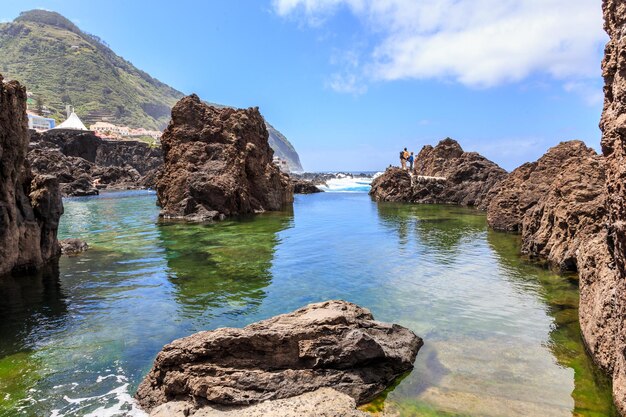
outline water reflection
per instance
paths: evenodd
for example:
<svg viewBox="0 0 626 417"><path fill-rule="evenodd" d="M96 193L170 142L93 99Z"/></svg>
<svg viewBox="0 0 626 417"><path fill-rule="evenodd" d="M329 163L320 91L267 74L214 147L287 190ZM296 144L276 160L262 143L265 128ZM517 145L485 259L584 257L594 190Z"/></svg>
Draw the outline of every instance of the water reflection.
<svg viewBox="0 0 626 417"><path fill-rule="evenodd" d="M279 241L278 233L293 225L293 216L283 213L267 213L255 218L247 218L206 225L167 222L159 224L158 228L168 266L168 276L174 287L174 295L186 318L202 318L203 323L208 318L217 315L248 315L255 311L266 296L265 289L270 283L272 278L271 269L275 248Z"/></svg>
<svg viewBox="0 0 626 417"><path fill-rule="evenodd" d="M547 269L542 269L524 262L519 252L519 237L491 231L488 235L488 241L493 251L499 255L497 259L501 266L511 273L506 275L520 290L532 292L545 302L546 310L554 321L547 346L561 366L574 369L574 388L571 394L574 401L573 415L598 416L618 416L612 403L610 380L594 365L584 348L578 317L579 294L577 290L577 277L573 275L564 277L555 275Z"/></svg>
<svg viewBox="0 0 626 417"><path fill-rule="evenodd" d="M400 245L404 246L408 244L410 239L414 239L426 246L442 254L447 260L458 254L459 246L467 241L474 238L474 234L484 232L484 219L480 213L454 206L434 205L424 205L381 202L376 204L380 221L385 227L396 231Z"/></svg>

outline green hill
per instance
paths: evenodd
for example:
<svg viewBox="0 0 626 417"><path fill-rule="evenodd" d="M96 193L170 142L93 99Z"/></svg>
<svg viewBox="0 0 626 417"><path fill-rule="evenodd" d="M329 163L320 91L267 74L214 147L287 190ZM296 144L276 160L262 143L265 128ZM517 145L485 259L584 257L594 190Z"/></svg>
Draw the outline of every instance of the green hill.
<svg viewBox="0 0 626 417"><path fill-rule="evenodd" d="M73 105L77 113L87 125L99 120L105 120L116 124L162 130L169 121L171 107L182 97L183 93L157 80L117 55L99 37L81 31L76 25L58 13L40 10L23 11L13 22L0 24L0 72L8 79L16 79L27 86L38 106L43 105L49 109L53 118L60 122L65 119L65 104ZM270 142L277 156L287 159L292 170L302 170L298 156L293 147L285 137L268 124Z"/></svg>

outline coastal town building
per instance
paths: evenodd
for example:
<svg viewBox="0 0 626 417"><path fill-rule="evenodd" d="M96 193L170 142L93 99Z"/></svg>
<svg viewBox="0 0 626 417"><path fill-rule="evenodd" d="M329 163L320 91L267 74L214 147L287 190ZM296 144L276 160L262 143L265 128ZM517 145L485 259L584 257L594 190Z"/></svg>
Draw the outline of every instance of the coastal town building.
<svg viewBox="0 0 626 417"><path fill-rule="evenodd" d="M28 128L41 132L41 131L45 131L54 128L56 123L54 119L41 116L36 114L32 112L27 111L28 123Z"/></svg>
<svg viewBox="0 0 626 417"><path fill-rule="evenodd" d="M120 126L107 122L98 121L90 126L90 129L96 133L100 138L116 139L146 137L150 137L156 140L160 139L162 132L154 130L149 130L142 128L130 128L126 126Z"/></svg>
<svg viewBox="0 0 626 417"><path fill-rule="evenodd" d="M277 156L273 156L273 161L274 165L278 166L281 171L286 173L290 173L290 169L287 161Z"/></svg>
<svg viewBox="0 0 626 417"><path fill-rule="evenodd" d="M98 121L90 126L90 130L94 131L97 134L101 134L105 136L117 137L124 136L129 136L130 130L127 126L118 126L111 123Z"/></svg>

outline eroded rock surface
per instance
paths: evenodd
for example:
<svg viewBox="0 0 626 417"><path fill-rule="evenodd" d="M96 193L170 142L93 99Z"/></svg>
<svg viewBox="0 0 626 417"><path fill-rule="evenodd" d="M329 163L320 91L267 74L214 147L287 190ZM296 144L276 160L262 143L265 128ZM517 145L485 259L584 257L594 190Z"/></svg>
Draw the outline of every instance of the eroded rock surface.
<svg viewBox="0 0 626 417"><path fill-rule="evenodd" d="M176 402L166 403L158 407L150 413L150 417L279 417L368 417L372 415L356 409L356 403L354 399L331 388L321 388L314 391L305 393L294 397L263 402L248 406L207 406L196 410L187 402Z"/></svg>
<svg viewBox="0 0 626 417"><path fill-rule="evenodd" d="M439 142L437 146L433 147L429 145L425 146L416 157L412 173L393 167L388 168L383 175L376 178L372 183L370 194L378 201L391 201L421 203L432 203L453 204L476 207L486 209L490 190L507 175L506 171L493 162L475 152L465 152L455 140L448 138Z"/></svg>
<svg viewBox="0 0 626 417"><path fill-rule="evenodd" d="M602 69L605 82L605 100L600 126L602 133L602 149L605 160L606 184L606 230L599 234L581 253L581 262L580 293L580 320L583 336L589 350L597 363L612 376L614 401L621 415L626 415L626 136L626 40L624 36L626 29L626 0L603 0L604 27L610 38L606 46Z"/></svg>
<svg viewBox="0 0 626 417"><path fill-rule="evenodd" d="M194 94L180 100L172 110L172 120L161 138L165 162L157 187L158 203L162 207L161 216L167 218L179 218L195 221L219 220L225 217L280 209L293 201L293 188L288 176L282 173L272 162L273 152L268 142L268 134L264 120L257 108L242 109L218 108L205 104Z"/></svg>
<svg viewBox="0 0 626 417"><path fill-rule="evenodd" d="M46 175L33 175L26 159L29 140L26 111L26 91L18 82L12 81L6 83L0 75L0 274L5 274L14 270L37 269L50 260L60 256L60 249L57 239L58 222L63 212L63 208L58 181L54 177Z"/></svg>
<svg viewBox="0 0 626 417"><path fill-rule="evenodd" d="M376 322L368 310L346 301L329 301L307 306L291 313L277 316L242 328L225 328L202 332L175 341L164 347L157 357L151 371L140 385L136 397L142 407L149 411L165 403L173 401L188 401L190 407L247 405L259 402L294 397L326 386L352 397L359 404L366 402L381 392L399 376L411 368L423 341L409 330L399 325Z"/></svg>
<svg viewBox="0 0 626 417"><path fill-rule="evenodd" d="M111 141L103 140L89 132L56 131L52 130L42 134L31 132L31 142L28 158L35 172L51 174L59 179L64 196L78 196L97 195L99 189L133 189L150 187L154 185L153 177L162 164L162 154L160 148L150 147L148 144L136 141Z"/></svg>
<svg viewBox="0 0 626 417"><path fill-rule="evenodd" d="M488 224L496 230L521 233L522 237L522 252L536 260L545 261L560 272L577 271L577 254L581 245L601 231L605 215L604 170L603 158L581 141L563 142L552 148L536 162L524 164L509 174L492 192L488 209Z"/></svg>

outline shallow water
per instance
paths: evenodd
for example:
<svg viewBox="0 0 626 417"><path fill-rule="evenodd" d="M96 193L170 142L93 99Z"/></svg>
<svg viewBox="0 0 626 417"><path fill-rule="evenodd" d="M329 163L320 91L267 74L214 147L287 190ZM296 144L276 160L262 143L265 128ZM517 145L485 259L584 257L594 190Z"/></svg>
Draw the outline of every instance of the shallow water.
<svg viewBox="0 0 626 417"><path fill-rule="evenodd" d="M158 224L154 193L126 192L66 200L60 236L86 238L92 249L78 257L61 259L59 266L37 276L0 280L0 416L105 416L142 415L132 402L132 395L162 345L193 332L224 326L240 326L314 302L339 297L370 308L377 319L407 325L426 340L413 370L392 390L364 408L382 415L419 416L614 416L608 381L593 367L582 346L577 319L578 298L575 277L561 277L527 263L519 257L517 237L488 231L484 214L456 207L373 203L365 193L327 193L297 197L292 212L274 213L211 225Z"/></svg>

